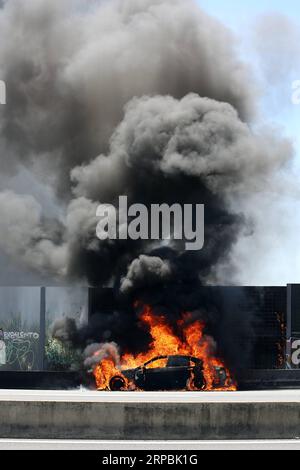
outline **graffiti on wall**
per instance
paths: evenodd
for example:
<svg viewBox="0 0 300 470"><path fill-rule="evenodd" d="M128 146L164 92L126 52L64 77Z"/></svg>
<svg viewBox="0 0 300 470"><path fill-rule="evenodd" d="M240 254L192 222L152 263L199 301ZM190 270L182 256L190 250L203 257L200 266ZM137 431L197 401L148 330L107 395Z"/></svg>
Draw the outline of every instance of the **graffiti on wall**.
<svg viewBox="0 0 300 470"><path fill-rule="evenodd" d="M33 332L5 332L4 337L5 342L6 346L6 365L13 370L33 370L37 368L38 354L39 333Z"/></svg>

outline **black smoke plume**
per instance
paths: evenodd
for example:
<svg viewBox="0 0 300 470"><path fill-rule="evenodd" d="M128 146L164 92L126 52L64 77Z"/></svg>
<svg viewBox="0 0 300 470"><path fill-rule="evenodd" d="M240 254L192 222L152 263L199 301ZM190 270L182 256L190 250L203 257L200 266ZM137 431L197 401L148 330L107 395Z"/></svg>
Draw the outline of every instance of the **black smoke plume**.
<svg viewBox="0 0 300 470"><path fill-rule="evenodd" d="M164 309L171 322L185 309L204 315L221 349L232 363L234 354L229 346L227 330L236 331L236 336L243 337L248 329L247 320L233 325L234 313L221 317L222 301L212 296L207 302L196 297L201 286L217 282L220 265L226 266L227 284L231 283L234 268L230 256L234 245L250 222L242 210L241 200L248 194L261 193L292 155L291 144L278 135L253 130L252 119L256 106L256 97L249 69L237 58L234 39L226 28L200 10L193 0L115 0L90 2L83 0L7 0L0 11L0 74L7 84L7 105L0 109L0 136L1 170L7 177L27 171L51 190L56 202L56 216L48 216L41 203L31 195L22 195L3 187L0 193L0 249L26 269L66 282L74 281L96 286L112 286L123 300L117 311L100 319L95 316L90 331L72 332L73 341L83 342L89 339L103 343L114 341L137 350L144 347L150 339L147 331L141 331L137 315L132 313L132 299L140 297ZM119 195L128 195L129 203L182 203L205 204L205 246L201 252L185 252L182 243L175 241L159 246L149 241L99 241L96 237L96 209L99 203L116 205Z"/></svg>
<svg viewBox="0 0 300 470"><path fill-rule="evenodd" d="M79 280L94 285L109 284L117 278L126 276L127 268L141 255L151 256L152 244L124 243L101 243L95 238L96 208L99 203L115 203L118 195L128 195L131 202L194 202L206 204L206 248L194 257L181 254L181 247L175 246L172 256L184 275L190 275L189 265L204 282L215 280L220 262L225 263L244 223L238 203L241 193L259 191L272 176L291 156L290 144L279 137L254 133L246 122L256 107L255 91L250 84L251 71L237 59L234 41L229 31L199 9L193 0L118 0L87 2L83 0L26 1L8 0L0 11L0 71L7 84L8 104L1 108L0 140L3 172L9 175L22 171L24 167L49 186L57 196L57 221L47 222L48 217L39 201L30 196L4 191L0 196L0 246L2 251L28 270L62 280ZM7 236L8 227L14 227L13 236Z"/></svg>

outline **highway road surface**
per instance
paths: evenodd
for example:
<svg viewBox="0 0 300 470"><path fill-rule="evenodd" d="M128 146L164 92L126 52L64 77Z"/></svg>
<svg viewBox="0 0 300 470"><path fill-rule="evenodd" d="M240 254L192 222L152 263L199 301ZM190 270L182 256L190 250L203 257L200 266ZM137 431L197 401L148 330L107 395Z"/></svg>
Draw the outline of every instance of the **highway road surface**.
<svg viewBox="0 0 300 470"><path fill-rule="evenodd" d="M0 390L0 401L20 401L67 402L98 402L115 403L119 402L126 403L134 402L143 403L186 403L184 402L193 403L248 403L246 402L261 403L277 402L284 403L300 403L300 390L261 391L241 392L97 392L93 392L82 389L71 391L54 391L24 390Z"/></svg>

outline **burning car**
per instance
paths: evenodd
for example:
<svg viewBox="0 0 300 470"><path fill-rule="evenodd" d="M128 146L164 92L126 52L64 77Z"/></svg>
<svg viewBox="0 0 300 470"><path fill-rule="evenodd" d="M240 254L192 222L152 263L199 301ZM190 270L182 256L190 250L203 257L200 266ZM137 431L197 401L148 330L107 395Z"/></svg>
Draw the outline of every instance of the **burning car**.
<svg viewBox="0 0 300 470"><path fill-rule="evenodd" d="M205 390L207 385L203 371L203 361L194 357L179 355L181 356L160 356L152 359L141 366L134 369L123 370L121 374L113 376L109 383L109 390L114 391L118 391L130 389L133 385L135 389L146 391L196 390ZM226 386L227 375L225 369L221 367L216 368L215 380L212 386L216 389L221 388Z"/></svg>
<svg viewBox="0 0 300 470"><path fill-rule="evenodd" d="M127 390L128 384L133 383L135 387L141 390L148 391L175 390L182 390L187 389L187 384L191 387L200 390L205 388L205 380L203 372L203 362L199 359L193 357L181 356L160 356L152 359L136 369L123 370L121 375L116 375L110 380L109 387L111 391Z"/></svg>
<svg viewBox="0 0 300 470"><path fill-rule="evenodd" d="M167 321L164 316L155 314L150 306L143 305L139 321L148 329L151 339L148 350L135 354L128 353L120 354L119 349L115 343L98 345L87 364L97 364L92 368L97 390L119 391L123 390L164 391L178 390L201 391L212 391L216 390L229 391L236 390L236 386L228 369L223 362L215 353L215 342L204 333L205 325L199 321L194 321L189 314L185 314L177 323L181 330L181 335L176 334L173 328Z"/></svg>

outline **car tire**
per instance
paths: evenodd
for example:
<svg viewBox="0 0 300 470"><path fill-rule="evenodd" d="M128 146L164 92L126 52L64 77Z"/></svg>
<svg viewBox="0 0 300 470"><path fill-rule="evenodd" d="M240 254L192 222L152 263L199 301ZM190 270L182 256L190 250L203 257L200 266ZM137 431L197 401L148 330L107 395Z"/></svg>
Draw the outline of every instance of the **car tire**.
<svg viewBox="0 0 300 470"><path fill-rule="evenodd" d="M126 383L125 379L121 376L113 376L109 383L109 387L111 391L119 391L126 390Z"/></svg>

